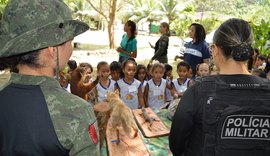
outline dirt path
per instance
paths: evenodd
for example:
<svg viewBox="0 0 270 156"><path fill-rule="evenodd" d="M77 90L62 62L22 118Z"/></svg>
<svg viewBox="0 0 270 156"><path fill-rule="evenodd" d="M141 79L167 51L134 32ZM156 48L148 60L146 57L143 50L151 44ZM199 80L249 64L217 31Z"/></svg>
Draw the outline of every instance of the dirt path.
<svg viewBox="0 0 270 156"><path fill-rule="evenodd" d="M101 50L89 51L75 50L72 55L71 59L73 59L80 63L81 62L89 62L92 66L96 67L97 63L101 61L106 61L109 63L113 61L118 61L118 54L115 50L105 49L99 49ZM136 61L141 62L148 62L153 55L154 53L154 49L150 48L148 41L149 43L150 41L153 45L159 39L159 35L151 35L151 36L140 34L138 35L137 36L137 42L138 52L137 56ZM108 41L107 32L99 31L87 31L87 32L75 38L74 41L86 44L107 45L109 45ZM174 60L175 55L179 54L181 41L178 37L174 36L173 35L170 39L168 54L169 63L170 63L174 62L173 58ZM115 33L116 45L120 45L121 39L121 37L123 33L123 31L116 31Z"/></svg>

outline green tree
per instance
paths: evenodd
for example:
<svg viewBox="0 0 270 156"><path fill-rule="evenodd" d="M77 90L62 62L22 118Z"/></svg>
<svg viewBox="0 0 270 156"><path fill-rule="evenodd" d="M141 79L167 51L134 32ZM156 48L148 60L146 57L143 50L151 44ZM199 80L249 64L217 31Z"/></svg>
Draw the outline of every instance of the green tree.
<svg viewBox="0 0 270 156"><path fill-rule="evenodd" d="M9 0L0 0L0 21L2 19L2 15L5 7L8 1Z"/></svg>
<svg viewBox="0 0 270 156"><path fill-rule="evenodd" d="M131 0L125 4L125 8L124 8L120 11L118 17L123 20L122 21L124 24L127 20L131 20L138 24L142 23L143 22L149 22L151 23L155 21L160 21L163 17L163 13L158 9L159 5L160 4L158 4L152 0Z"/></svg>
<svg viewBox="0 0 270 156"><path fill-rule="evenodd" d="M181 13L179 17L170 24L170 28L173 30L175 30L177 36L178 36L182 39L188 37L189 31L188 33L188 28L191 23L195 22L194 16L195 14L195 9L193 5L190 5L190 6L184 9Z"/></svg>
<svg viewBox="0 0 270 156"><path fill-rule="evenodd" d="M90 0L86 0L94 10L100 14L106 20L108 24L108 28L109 44L110 48L113 49L115 48L114 29L114 24L117 12L122 9L124 2L121 0L94 0L96 1Z"/></svg>
<svg viewBox="0 0 270 156"><path fill-rule="evenodd" d="M160 0L162 1L158 2L160 4L161 10L166 18L168 19L169 24L176 19L179 18L180 14L180 13L184 11L186 7L189 7L192 2L192 0L186 0L188 1L180 0Z"/></svg>
<svg viewBox="0 0 270 156"><path fill-rule="evenodd" d="M254 47L259 49L260 53L265 53L263 54L267 53L266 49L265 48L266 43L270 40L270 20L266 21L262 19L261 23L258 25L254 24L256 23L251 22L251 26L253 30L254 38L255 41L253 47L254 45Z"/></svg>

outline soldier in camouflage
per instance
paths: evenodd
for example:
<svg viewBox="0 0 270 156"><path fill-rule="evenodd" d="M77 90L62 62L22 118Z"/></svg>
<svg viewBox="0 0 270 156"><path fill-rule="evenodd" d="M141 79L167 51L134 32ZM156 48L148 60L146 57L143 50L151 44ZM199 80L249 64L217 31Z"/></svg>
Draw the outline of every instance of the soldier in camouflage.
<svg viewBox="0 0 270 156"><path fill-rule="evenodd" d="M160 38L156 43L154 47L150 42L151 49L152 48L156 49L155 50L154 56L150 59L149 64L152 64L153 60L156 60L160 62L161 63L168 63L168 58L167 56L169 43L169 39L170 33L169 24L165 22L163 22L160 24L160 28L159 30L162 36Z"/></svg>
<svg viewBox="0 0 270 156"><path fill-rule="evenodd" d="M55 78L58 70L62 70L65 66L72 53L72 47L71 43L73 38L89 29L87 24L72 19L70 9L60 0L10 0L5 9L1 23L0 32L0 70L17 68L19 73L12 73L9 79L6 83L0 85L0 155L3 156L61 156L75 155L82 156L93 156L100 155L99 144L99 137L96 119L93 110L86 101L65 91L59 84Z"/></svg>

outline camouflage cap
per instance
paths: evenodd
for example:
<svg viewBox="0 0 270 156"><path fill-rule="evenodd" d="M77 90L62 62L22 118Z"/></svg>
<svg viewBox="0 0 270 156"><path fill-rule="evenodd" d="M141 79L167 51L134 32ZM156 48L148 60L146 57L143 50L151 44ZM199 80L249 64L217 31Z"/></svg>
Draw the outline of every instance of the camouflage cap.
<svg viewBox="0 0 270 156"><path fill-rule="evenodd" d="M60 0L10 0L6 7L4 11L0 29L0 57L6 57L25 53L31 51L40 49L61 44L67 41L84 32L89 29L88 25L82 22L72 19L70 10L66 4Z"/></svg>

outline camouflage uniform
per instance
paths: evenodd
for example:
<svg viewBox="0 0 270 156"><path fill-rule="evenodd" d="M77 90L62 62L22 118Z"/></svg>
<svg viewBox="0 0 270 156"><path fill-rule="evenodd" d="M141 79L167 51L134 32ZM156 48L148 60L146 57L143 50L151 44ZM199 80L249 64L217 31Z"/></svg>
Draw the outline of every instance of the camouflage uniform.
<svg viewBox="0 0 270 156"><path fill-rule="evenodd" d="M0 155L40 155L80 155L84 156L91 155L91 156L100 155L99 144L99 135L95 116L92 107L84 100L67 92L59 85L58 81L50 77L15 74L11 74L10 79L0 86L0 97L1 101L0 118ZM72 20L71 13L68 7L61 0L10 0L5 9L1 23L0 36L0 58L9 57L48 47L62 44L89 29L88 25L80 21Z"/></svg>
<svg viewBox="0 0 270 156"><path fill-rule="evenodd" d="M153 57L152 56L151 60L157 60L161 63L168 63L167 51L168 49L169 42L169 38L167 34L163 35L160 38L156 43L154 49L155 47L155 53Z"/></svg>

